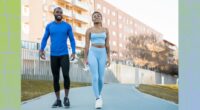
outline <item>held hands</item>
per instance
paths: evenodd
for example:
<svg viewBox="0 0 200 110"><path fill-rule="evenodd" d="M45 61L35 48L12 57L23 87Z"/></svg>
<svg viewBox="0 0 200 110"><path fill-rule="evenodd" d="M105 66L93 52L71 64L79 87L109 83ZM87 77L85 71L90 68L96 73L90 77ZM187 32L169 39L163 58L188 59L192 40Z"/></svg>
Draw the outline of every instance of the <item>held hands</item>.
<svg viewBox="0 0 200 110"><path fill-rule="evenodd" d="M45 52L42 50L40 50L39 53L40 58L44 60L46 59L45 56Z"/></svg>

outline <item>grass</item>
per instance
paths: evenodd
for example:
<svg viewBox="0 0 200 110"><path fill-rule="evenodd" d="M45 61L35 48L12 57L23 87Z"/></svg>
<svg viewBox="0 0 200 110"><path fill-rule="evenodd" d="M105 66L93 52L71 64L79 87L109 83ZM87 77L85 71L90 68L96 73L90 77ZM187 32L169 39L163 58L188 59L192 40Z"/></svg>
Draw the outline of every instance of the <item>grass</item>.
<svg viewBox="0 0 200 110"><path fill-rule="evenodd" d="M177 105L178 103L178 85L173 84L175 85L148 85L142 84L138 86L137 89L142 92L158 97L164 99L175 102Z"/></svg>
<svg viewBox="0 0 200 110"><path fill-rule="evenodd" d="M44 95L51 92L54 92L53 85L53 81L39 80L21 80L21 101L25 101L30 99L35 98L39 96ZM71 86L69 87L73 88L78 87L89 86L92 84L88 83L74 82L71 82ZM63 89L64 89L63 83L64 82L60 83L60 88Z"/></svg>

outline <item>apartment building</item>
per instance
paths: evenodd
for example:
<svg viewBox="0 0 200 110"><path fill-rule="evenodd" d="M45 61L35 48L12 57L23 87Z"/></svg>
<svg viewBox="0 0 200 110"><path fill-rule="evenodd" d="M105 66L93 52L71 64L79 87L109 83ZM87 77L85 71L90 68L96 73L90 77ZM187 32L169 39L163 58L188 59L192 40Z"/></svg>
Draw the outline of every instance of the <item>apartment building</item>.
<svg viewBox="0 0 200 110"><path fill-rule="evenodd" d="M91 19L91 15L93 11L100 11L103 16L103 26L108 28L110 33L110 37L111 57L113 61L120 61L122 62L130 60L128 55L125 53L128 51L126 47L128 41L128 37L135 35L141 35L139 34L147 35L154 34L160 39L162 39L162 34L153 29L140 21L131 16L109 3L104 0L22 0L21 4L22 8L22 34L21 32L23 42L22 43L22 47L29 47L32 49L37 49L39 46L34 42L40 43L44 32L45 26L54 19L53 13L53 9L58 6L62 8L63 12L64 20L72 25L76 41L77 47L77 53L84 49L85 43L85 32L87 28L93 26L92 20ZM50 48L47 46L47 51ZM70 49L70 44L69 47Z"/></svg>
<svg viewBox="0 0 200 110"><path fill-rule="evenodd" d="M165 44L169 49L168 57L169 55L168 59L168 63L170 64L175 63L173 64L178 64L178 49L176 45L167 40L163 40Z"/></svg>
<svg viewBox="0 0 200 110"><path fill-rule="evenodd" d="M112 57L113 60L121 61L122 62L127 61L129 60L129 56L126 55L127 50L126 46L128 42L128 37L130 37L134 35L138 35L143 34L141 35L146 35L155 34L158 39L162 39L162 37L163 35L145 24L131 16L121 10L109 3L104 0L95 0L94 5L94 10L101 12L103 16L103 26L108 28L110 33L110 42Z"/></svg>
<svg viewBox="0 0 200 110"><path fill-rule="evenodd" d="M62 8L63 10L63 20L64 20L72 25L73 30L74 34L76 40L77 52L79 52L84 48L85 44L85 41L84 43L86 29L91 26L92 21L90 16L93 11L93 4L94 4L93 0L22 0L21 4L22 8L22 33L21 33L23 42L24 41L33 42L35 42L40 43L43 36L45 30L45 26L54 19L53 12L54 8L58 7L58 6ZM24 45L24 48L26 45L27 47L26 42L21 45L25 44ZM30 46L34 48L33 46L37 46L35 45ZM69 44L69 49L70 47L70 45ZM48 46L47 49L48 51Z"/></svg>

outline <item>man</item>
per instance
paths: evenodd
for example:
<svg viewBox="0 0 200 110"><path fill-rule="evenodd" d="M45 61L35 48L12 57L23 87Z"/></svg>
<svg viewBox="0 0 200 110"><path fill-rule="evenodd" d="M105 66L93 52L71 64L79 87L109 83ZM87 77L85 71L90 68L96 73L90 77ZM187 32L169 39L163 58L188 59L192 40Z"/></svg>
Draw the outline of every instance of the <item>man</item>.
<svg viewBox="0 0 200 110"><path fill-rule="evenodd" d="M52 106L53 108L58 107L62 107L62 105L60 97L60 91L59 78L59 74L60 66L62 69L64 81L64 85L65 93L64 101L63 103L65 107L69 107L70 105L68 95L70 87L69 69L70 65L69 58L67 43L67 38L69 37L72 50L72 52L71 56L72 60L75 59L75 54L76 49L74 36L73 34L71 25L63 21L62 20L63 16L62 15L63 12L61 8L59 7L58 7L54 9L54 13L55 21L53 21L46 26L46 28L41 44L40 53L40 57L43 59L45 59L45 54L44 50L46 46L47 41L50 35L51 46L50 51L50 56L51 68L53 76L53 81L54 89L56 97L57 98L55 102Z"/></svg>

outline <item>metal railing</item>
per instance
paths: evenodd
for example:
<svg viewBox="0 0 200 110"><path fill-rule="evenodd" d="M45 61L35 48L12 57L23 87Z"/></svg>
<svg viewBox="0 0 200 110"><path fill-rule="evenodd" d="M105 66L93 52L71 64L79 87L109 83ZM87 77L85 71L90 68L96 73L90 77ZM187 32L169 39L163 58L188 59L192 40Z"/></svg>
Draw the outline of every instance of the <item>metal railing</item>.
<svg viewBox="0 0 200 110"><path fill-rule="evenodd" d="M121 64L117 64L113 62L112 62L110 67L106 69L105 78L105 82L108 83L120 83L137 83L154 84L154 83L158 84L163 83L161 84L170 83L175 83L177 78L173 77L174 76L162 74L157 72L139 68L137 67L129 66ZM50 66L50 57L48 49L46 51L46 60L42 60L39 58L39 54L38 47L39 49L38 43L29 42L25 42L23 41L22 45L21 54L22 65L21 72L22 79L31 80L51 80L53 79ZM91 74L88 70L84 70L84 66L81 60L82 59L77 58L78 61L75 63L70 62L70 69L69 73L71 82L72 81L81 82L91 82ZM60 80L63 81L62 72L60 69ZM142 76L143 74L144 76L143 78ZM141 73L141 77L140 76Z"/></svg>

